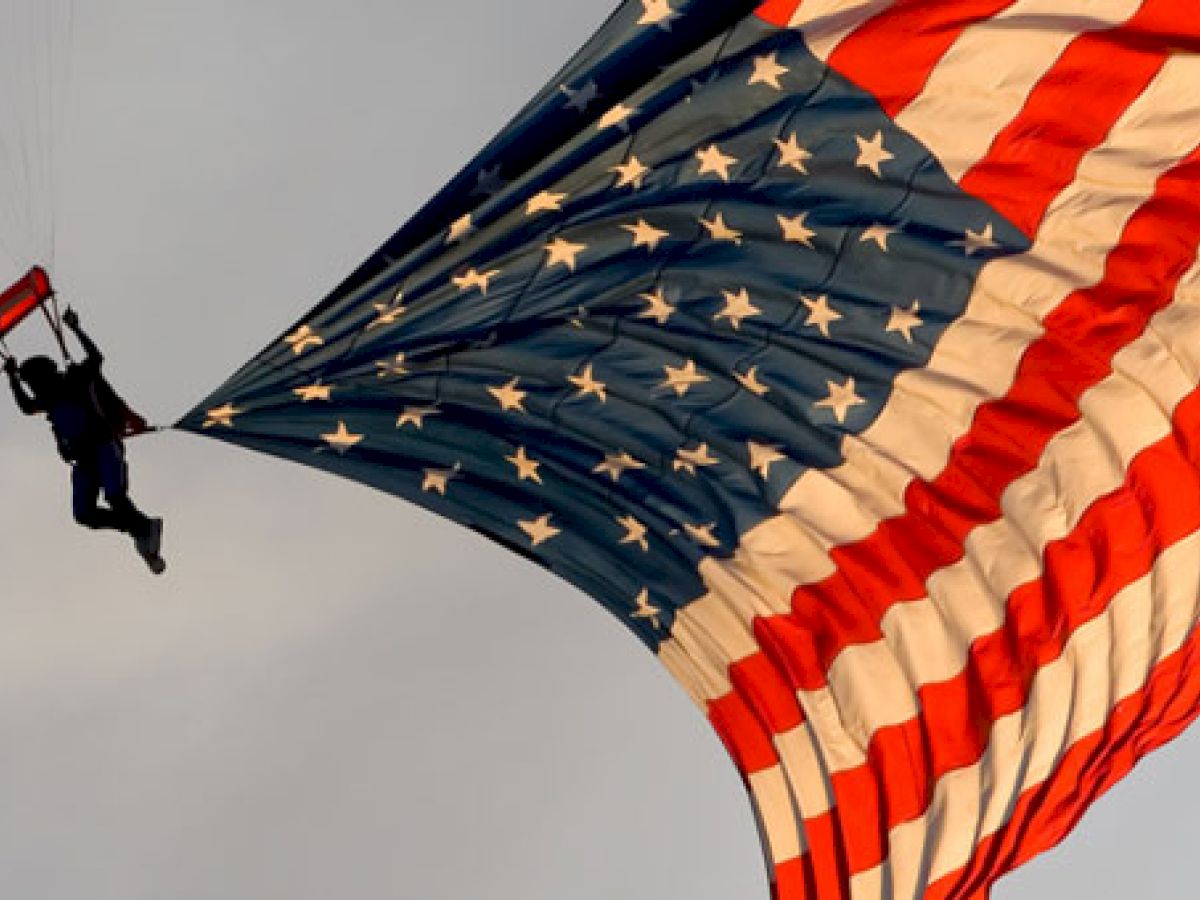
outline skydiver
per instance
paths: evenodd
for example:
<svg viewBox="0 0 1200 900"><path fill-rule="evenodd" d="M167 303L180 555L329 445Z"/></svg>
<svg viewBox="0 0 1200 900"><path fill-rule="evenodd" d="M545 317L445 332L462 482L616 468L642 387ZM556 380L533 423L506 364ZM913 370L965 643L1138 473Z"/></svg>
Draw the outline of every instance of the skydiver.
<svg viewBox="0 0 1200 900"><path fill-rule="evenodd" d="M4 364L17 405L25 415L45 414L49 420L61 458L72 467L72 507L75 521L86 528L116 530L132 536L138 552L155 575L166 570L161 554L162 519L149 517L138 510L128 495L128 477L120 412L112 407L120 403L101 376L102 353L80 326L76 312L67 309L62 321L74 334L87 355L81 363L71 363L62 372L52 359L37 355L20 364L11 356ZM107 507L98 503L102 491Z"/></svg>

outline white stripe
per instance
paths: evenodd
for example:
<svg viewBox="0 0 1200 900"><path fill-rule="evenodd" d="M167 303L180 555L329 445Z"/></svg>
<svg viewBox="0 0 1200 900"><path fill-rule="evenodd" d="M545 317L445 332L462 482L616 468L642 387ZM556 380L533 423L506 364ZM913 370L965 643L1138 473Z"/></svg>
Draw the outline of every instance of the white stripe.
<svg viewBox="0 0 1200 900"><path fill-rule="evenodd" d="M1102 728L1116 705L1145 686L1153 668L1177 651L1192 632L1200 614L1200 536L1194 534L1163 552L1148 575L1126 587L1115 597L1107 613L1078 628L1071 637L1062 656L1038 671L1025 708L998 721L981 762L949 774L938 782L928 814L892 829L886 879L878 869L852 876L852 896L858 900L883 896L877 886L890 881L889 898L919 898L929 883L966 865L977 843L1004 826L1018 796L1044 782L1070 747Z"/></svg>
<svg viewBox="0 0 1200 900"><path fill-rule="evenodd" d="M705 559L699 568L709 593L688 606L664 646L677 676L695 654L702 672L679 678L699 704L728 692L728 680L713 672L722 656L726 665L743 658L757 648L749 625L754 615L788 611L794 586L818 581L835 571L828 552L834 546L867 537L883 518L901 511L904 491L913 477L932 479L943 469L954 441L968 429L979 403L1005 393L1026 346L1041 333L1037 323L1074 290L1095 284L1130 215L1152 194L1156 179L1200 142L1200 123L1190 91L1200 80L1200 57L1174 56L1113 129L1107 142L1084 157L1075 182L1052 204L1032 252L994 261L983 268L964 317L949 326L926 368L900 374L893 397L871 429L845 443L846 461L834 470L805 472L781 501L781 512L747 532L734 556L727 560ZM742 620L720 632L696 629L689 622L728 620L731 611ZM695 632L703 637L698 645L687 640Z"/></svg>
<svg viewBox="0 0 1200 900"><path fill-rule="evenodd" d="M823 760L818 754L816 741L807 723L803 723L791 731L775 736L773 740L784 771L802 814L808 818L821 814L833 806L832 787L827 775L832 763L844 762L832 758L828 752Z"/></svg>
<svg viewBox="0 0 1200 900"><path fill-rule="evenodd" d="M794 804L787 780L779 766L748 775L749 787L761 828L773 862L777 864L800 856L804 849L800 829L800 815Z"/></svg>
<svg viewBox="0 0 1200 900"><path fill-rule="evenodd" d="M996 16L967 28L935 67L920 96L898 115L895 121L927 147L956 181L984 156L998 133L1018 115L1032 90L1070 42L1083 32L1101 30L1123 24L1137 11L1141 0L1019 0Z"/></svg>
<svg viewBox="0 0 1200 900"><path fill-rule="evenodd" d="M826 61L839 44L852 32L869 19L874 17L893 5L894 0L803 0L789 22L789 26L802 30L810 51L821 61Z"/></svg>

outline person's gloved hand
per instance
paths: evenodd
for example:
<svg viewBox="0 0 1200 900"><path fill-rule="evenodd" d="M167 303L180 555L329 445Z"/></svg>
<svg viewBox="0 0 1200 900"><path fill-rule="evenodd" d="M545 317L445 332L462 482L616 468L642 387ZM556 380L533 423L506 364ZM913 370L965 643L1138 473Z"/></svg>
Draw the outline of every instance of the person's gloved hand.
<svg viewBox="0 0 1200 900"><path fill-rule="evenodd" d="M9 357L5 359L3 368L5 373L11 376L17 375L19 370L19 364L15 357Z"/></svg>
<svg viewBox="0 0 1200 900"><path fill-rule="evenodd" d="M79 324L79 319L78 315L74 310L69 308L63 313L63 321L66 326L73 329L77 328Z"/></svg>

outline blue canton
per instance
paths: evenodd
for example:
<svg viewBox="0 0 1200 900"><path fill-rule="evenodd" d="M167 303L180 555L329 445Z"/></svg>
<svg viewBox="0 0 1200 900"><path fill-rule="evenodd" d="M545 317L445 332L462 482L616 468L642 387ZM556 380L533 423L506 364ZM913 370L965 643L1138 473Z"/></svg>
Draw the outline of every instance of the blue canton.
<svg viewBox="0 0 1200 900"><path fill-rule="evenodd" d="M180 426L333 471L417 502L549 567L605 605L653 648L667 636L677 611L706 592L697 569L704 558L730 556L745 533L776 513L782 497L806 470L839 465L844 437L866 430L886 404L898 373L925 365L947 326L963 313L980 267L989 258L1026 249L1026 239L989 207L959 190L925 148L897 127L870 97L812 57L798 32L777 29L750 16L754 4L728 4L718 13L680 3L656 22L649 4L631 1L469 168L335 292L185 418Z"/></svg>

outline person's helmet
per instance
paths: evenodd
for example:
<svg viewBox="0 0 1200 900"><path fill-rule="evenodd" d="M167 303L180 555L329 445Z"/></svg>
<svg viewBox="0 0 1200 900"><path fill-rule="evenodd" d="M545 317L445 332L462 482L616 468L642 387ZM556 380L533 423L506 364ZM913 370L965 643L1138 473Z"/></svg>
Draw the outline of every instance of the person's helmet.
<svg viewBox="0 0 1200 900"><path fill-rule="evenodd" d="M57 384L60 377L58 366L53 360L45 356L34 356L24 361L20 367L20 375L33 391L35 395L52 391Z"/></svg>

